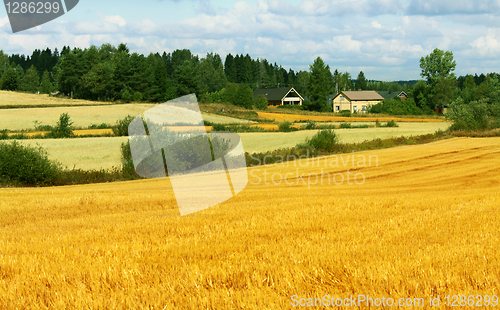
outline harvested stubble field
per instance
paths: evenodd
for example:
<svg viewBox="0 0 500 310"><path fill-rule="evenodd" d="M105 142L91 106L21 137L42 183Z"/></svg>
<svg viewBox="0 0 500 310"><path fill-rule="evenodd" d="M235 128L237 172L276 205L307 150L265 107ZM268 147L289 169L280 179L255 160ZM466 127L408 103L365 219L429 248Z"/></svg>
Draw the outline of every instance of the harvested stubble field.
<svg viewBox="0 0 500 310"><path fill-rule="evenodd" d="M113 105L116 103L110 102L99 102L86 100L52 97L47 94L34 94L17 92L0 90L0 107L13 106L26 106L24 107L34 106L38 107L43 106L51 107L52 106L61 106L74 105L78 106L85 105L93 106L98 105Z"/></svg>
<svg viewBox="0 0 500 310"><path fill-rule="evenodd" d="M430 144L356 153L321 160L309 159L277 165L250 168L248 186L234 198L204 211L180 217L168 179L163 179L53 188L0 188L0 304L7 309L291 309L291 296L321 298L325 295L345 298L365 294L373 298L423 298L427 309L429 296L441 296L440 306L431 309L445 309L445 295L500 295L500 230L500 161L500 138L456 138ZM359 183L349 184L331 176L347 175L348 168Z"/></svg>
<svg viewBox="0 0 500 310"><path fill-rule="evenodd" d="M432 123L437 122L443 122L444 118L440 119L430 118L411 118L389 117L347 117L333 116L311 115L305 115L282 113L257 112L259 118L266 119L274 120L279 122L288 121L292 122L301 121L305 121L309 120L317 122L374 122L378 120L381 122L385 122L393 120L397 122L428 122Z"/></svg>
<svg viewBox="0 0 500 310"><path fill-rule="evenodd" d="M144 104L123 104L117 105L95 106L59 107L6 109L0 110L0 129L19 130L35 129L35 120L44 125L55 125L62 113L68 113L71 119L74 123L73 126L86 128L94 124L98 124L105 123L109 125L114 125L118 120L122 119L128 115L136 116L157 105L155 104ZM202 113L204 120L216 123L231 124L229 123L245 124L253 122L244 120L211 114Z"/></svg>
<svg viewBox="0 0 500 310"><path fill-rule="evenodd" d="M94 106L58 107L8 109L0 110L0 129L18 130L35 129L35 120L44 125L48 125L55 126L62 113L68 113L71 119L74 123L73 126L86 128L93 124L99 124L104 123L114 125L118 120L122 119L128 115L137 115L155 106L154 104L120 104L120 105Z"/></svg>

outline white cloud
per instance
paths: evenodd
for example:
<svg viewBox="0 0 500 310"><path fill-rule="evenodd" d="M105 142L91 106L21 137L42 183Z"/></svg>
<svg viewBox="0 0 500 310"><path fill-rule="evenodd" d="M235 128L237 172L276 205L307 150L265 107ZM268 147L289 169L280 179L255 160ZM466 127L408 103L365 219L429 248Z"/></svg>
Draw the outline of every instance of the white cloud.
<svg viewBox="0 0 500 310"><path fill-rule="evenodd" d="M479 1L475 0L411 0L407 10L407 14L432 15L464 14L469 15L469 14L492 13L498 13L500 9L500 2L497 0L483 0Z"/></svg>
<svg viewBox="0 0 500 310"><path fill-rule="evenodd" d="M119 26L125 26L126 24L126 20L120 16L118 15L114 15L116 16L107 16L103 19L106 19L104 20L110 23L115 24Z"/></svg>
<svg viewBox="0 0 500 310"><path fill-rule="evenodd" d="M377 29L383 29L382 25L377 21L374 21L371 23L372 27L373 27Z"/></svg>
<svg viewBox="0 0 500 310"><path fill-rule="evenodd" d="M9 23L9 19L8 16L3 17L5 18L0 18L0 27L2 27L7 24Z"/></svg>
<svg viewBox="0 0 500 310"><path fill-rule="evenodd" d="M494 29L490 28L485 36L480 37L475 40L471 44L473 51L477 53L483 57L492 58L498 58L500 55L500 29Z"/></svg>

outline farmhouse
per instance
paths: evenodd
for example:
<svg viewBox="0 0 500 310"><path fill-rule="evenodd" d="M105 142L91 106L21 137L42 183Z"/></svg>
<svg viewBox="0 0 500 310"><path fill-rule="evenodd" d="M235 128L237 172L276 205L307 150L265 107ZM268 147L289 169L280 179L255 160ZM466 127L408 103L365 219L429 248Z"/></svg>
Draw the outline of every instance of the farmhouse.
<svg viewBox="0 0 500 310"><path fill-rule="evenodd" d="M339 112L344 110L348 110L352 113L356 112L365 113L370 105L374 105L385 99L375 91L342 91L336 95L333 99L333 106L334 112Z"/></svg>
<svg viewBox="0 0 500 310"><path fill-rule="evenodd" d="M264 95L267 99L269 103L269 107L276 107L282 105L302 105L304 100L302 96L292 87L280 87L276 88L260 88L254 91L253 95L255 100L259 95Z"/></svg>
<svg viewBox="0 0 500 310"><path fill-rule="evenodd" d="M396 96L400 98L401 100L405 100L409 97L408 96L405 91L400 91L399 93L396 91L388 90L390 91L378 91L379 94L385 99L392 99Z"/></svg>

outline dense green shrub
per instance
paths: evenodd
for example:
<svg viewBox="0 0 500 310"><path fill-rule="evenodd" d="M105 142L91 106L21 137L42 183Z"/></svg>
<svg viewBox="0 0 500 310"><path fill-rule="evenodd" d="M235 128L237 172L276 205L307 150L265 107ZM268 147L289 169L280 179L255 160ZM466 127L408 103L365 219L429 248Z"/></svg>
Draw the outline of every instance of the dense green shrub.
<svg viewBox="0 0 500 310"><path fill-rule="evenodd" d="M254 103L255 108L259 110L265 110L268 108L268 104L269 104L267 99L264 94L260 94L256 99Z"/></svg>
<svg viewBox="0 0 500 310"><path fill-rule="evenodd" d="M277 109L283 109L287 110L298 111L305 110L304 107L304 105L298 105L284 104L286 105L281 105L277 106Z"/></svg>
<svg viewBox="0 0 500 310"><path fill-rule="evenodd" d="M449 108L445 118L454 122L450 128L451 131L458 130L483 130L489 128L490 124L490 109L485 99L477 101L473 101L469 103L465 103L463 99L459 97L449 105Z"/></svg>
<svg viewBox="0 0 500 310"><path fill-rule="evenodd" d="M293 127L291 123L287 121L283 122L281 122L278 126L280 132L288 132L297 131L297 129Z"/></svg>
<svg viewBox="0 0 500 310"><path fill-rule="evenodd" d="M229 131L227 127L227 125L218 123L214 123L210 126L212 126L212 130L215 131Z"/></svg>
<svg viewBox="0 0 500 310"><path fill-rule="evenodd" d="M311 130L316 128L316 123L313 121L309 120L308 122L307 120L307 125L305 127L306 130Z"/></svg>
<svg viewBox="0 0 500 310"><path fill-rule="evenodd" d="M9 139L8 130L6 129L2 129L4 130L0 130L0 140L5 140Z"/></svg>
<svg viewBox="0 0 500 310"><path fill-rule="evenodd" d="M394 120L390 120L392 121L388 121L385 125L382 126L385 127L399 127L399 126Z"/></svg>
<svg viewBox="0 0 500 310"><path fill-rule="evenodd" d="M306 144L311 147L317 150L330 151L328 152L334 151L339 143L339 139L333 130L329 129L325 129L327 130L322 130L317 133L311 138L306 140Z"/></svg>
<svg viewBox="0 0 500 310"><path fill-rule="evenodd" d="M399 125L393 120L386 122L388 123L383 124L378 120L376 120L375 125L375 127L399 127Z"/></svg>
<svg viewBox="0 0 500 310"><path fill-rule="evenodd" d="M128 136L128 130L129 124L133 121L135 117L129 115L124 118L118 121L114 127L112 127L112 130L115 136Z"/></svg>
<svg viewBox="0 0 500 310"><path fill-rule="evenodd" d="M342 122L339 127L342 129L347 129L352 128L352 127L351 123L347 122Z"/></svg>
<svg viewBox="0 0 500 310"><path fill-rule="evenodd" d="M73 130L72 126L73 122L70 119L70 115L69 117L68 113L63 113L62 115L61 113L59 120L54 128L53 126L52 129L48 136L52 138L68 138L73 136Z"/></svg>
<svg viewBox="0 0 500 310"><path fill-rule="evenodd" d="M25 146L16 141L8 143L4 142L0 144L0 183L12 185L50 185L56 180L61 170L60 164L49 160L46 151L39 147L33 147Z"/></svg>
<svg viewBox="0 0 500 310"><path fill-rule="evenodd" d="M350 117L351 115L351 114L350 110L343 110L339 112L340 116L345 117Z"/></svg>
<svg viewBox="0 0 500 310"><path fill-rule="evenodd" d="M123 175L133 177L137 176L136 171L141 175L160 176L164 171L168 176L168 172L183 172L187 170L205 169L210 169L210 163L213 162L213 156L211 148L199 147L202 146L207 146L209 142L217 150L225 154L230 148L229 142L217 137L210 137L210 141L206 135L199 135L191 136L186 133L175 133L164 129L159 135L168 135L164 137L169 140L168 152L156 152L145 158L137 165L137 170L135 169L129 140L121 145L121 151L122 171ZM163 158L165 155L165 161L170 165L165 171Z"/></svg>
<svg viewBox="0 0 500 310"><path fill-rule="evenodd" d="M105 123L101 123L100 125L96 124L91 124L93 125L89 126L89 129L106 129L111 127Z"/></svg>
<svg viewBox="0 0 500 310"><path fill-rule="evenodd" d="M423 110L416 105L413 98L409 98L405 100L402 100L398 97L392 99L387 99L377 104L373 105L368 108L369 113L377 114L402 115L420 115L425 114Z"/></svg>

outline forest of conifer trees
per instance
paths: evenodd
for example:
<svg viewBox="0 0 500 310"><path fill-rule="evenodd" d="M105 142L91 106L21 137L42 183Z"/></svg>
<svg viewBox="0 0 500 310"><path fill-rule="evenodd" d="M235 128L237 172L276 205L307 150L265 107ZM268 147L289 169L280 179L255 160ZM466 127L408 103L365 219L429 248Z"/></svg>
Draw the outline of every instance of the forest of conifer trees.
<svg viewBox="0 0 500 310"><path fill-rule="evenodd" d="M251 108L253 104L253 91L258 88L269 87L293 87L309 100L307 107L313 110L329 110L327 97L344 90L406 91L418 103L418 96L425 92L425 81L405 81L391 82L368 80L362 70L354 80L350 73L333 70L319 57L309 66L309 70L294 71L260 58L254 59L249 55L238 54L234 56L229 53L224 60L217 53L208 53L203 57L194 54L188 49L179 49L169 53L151 53L147 56L130 52L126 44L122 43L116 47L109 44L82 49L65 46L60 50L47 48L43 50L36 49L28 56L16 54L8 55L0 51L0 89L37 93L56 93L73 98L103 101L138 102L163 102L186 94L195 93L199 100L207 102L227 102ZM485 74L473 77L474 82L479 86L486 78ZM465 77L458 77L456 86L460 89L464 86ZM429 106L425 111L429 112L434 109Z"/></svg>

